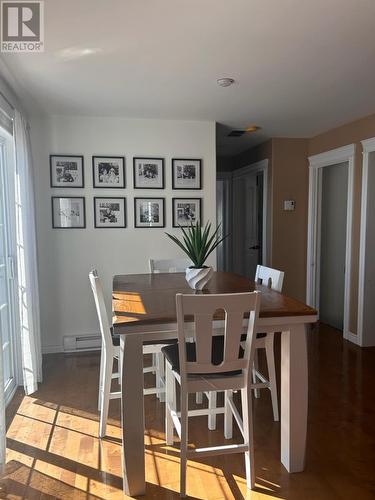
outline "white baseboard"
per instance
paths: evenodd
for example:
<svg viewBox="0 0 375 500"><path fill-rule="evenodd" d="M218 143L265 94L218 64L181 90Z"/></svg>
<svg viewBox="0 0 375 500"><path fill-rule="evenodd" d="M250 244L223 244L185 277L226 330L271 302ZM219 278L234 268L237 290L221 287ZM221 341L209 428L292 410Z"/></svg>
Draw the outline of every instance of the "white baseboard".
<svg viewBox="0 0 375 500"><path fill-rule="evenodd" d="M47 354L58 353L63 352L63 346L61 345L50 345L46 346L42 346L42 354Z"/></svg>
<svg viewBox="0 0 375 500"><path fill-rule="evenodd" d="M360 345L359 338L359 336L355 334L351 333L353 332L348 331L347 333L346 340L347 340L357 345Z"/></svg>

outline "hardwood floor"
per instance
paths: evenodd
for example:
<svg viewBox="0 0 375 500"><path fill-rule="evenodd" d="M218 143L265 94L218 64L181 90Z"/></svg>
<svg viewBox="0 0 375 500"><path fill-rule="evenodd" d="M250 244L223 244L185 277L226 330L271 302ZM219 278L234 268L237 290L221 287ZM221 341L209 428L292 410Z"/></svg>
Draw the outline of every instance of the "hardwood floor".
<svg viewBox="0 0 375 500"><path fill-rule="evenodd" d="M260 400L255 400L255 445L256 491L246 491L243 457L235 455L209 458L188 464L188 492L191 498L227 498L313 500L351 499L364 500L375 498L375 348L360 349L348 342L342 340L340 333L322 324L309 333L309 416L306 469L303 473L289 475L279 462L279 440L280 424L273 422L270 395L267 391L262 391ZM119 400L111 402L108 437L100 442L98 436L97 396L99 355L90 353L78 355L49 355L44 357L44 382L37 393L27 398L19 390L7 410L8 428L8 461L4 477L1 482L0 498L19 499L45 499L49 498L70 499L123 499L120 456ZM145 398L146 426L146 466L147 494L144 498L170 499L179 497L179 462L178 447L166 447L164 440L164 408L153 395ZM190 419L190 442L201 446L223 442L223 420L219 417L217 431L208 431L206 417ZM234 441L240 439L237 431Z"/></svg>

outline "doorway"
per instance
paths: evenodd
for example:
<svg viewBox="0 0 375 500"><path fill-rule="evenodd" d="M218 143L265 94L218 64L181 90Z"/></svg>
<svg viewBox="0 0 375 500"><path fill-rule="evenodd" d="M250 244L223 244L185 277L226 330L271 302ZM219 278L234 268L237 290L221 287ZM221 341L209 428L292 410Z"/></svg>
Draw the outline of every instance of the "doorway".
<svg viewBox="0 0 375 500"><path fill-rule="evenodd" d="M266 228L267 220L267 184L268 160L264 160L233 172L232 190L233 188L232 221L232 271L247 277L254 279L256 268L258 264L265 264L267 252Z"/></svg>
<svg viewBox="0 0 375 500"><path fill-rule="evenodd" d="M344 319L345 264L346 232L348 177L348 162L335 165L331 165L323 169L322 174L321 210L320 217L321 221L320 250L319 311L320 321L342 331Z"/></svg>
<svg viewBox="0 0 375 500"><path fill-rule="evenodd" d="M350 145L310 157L308 240L307 275L307 300L308 304L318 309L320 320L342 331L344 338L351 340L356 336L349 332L350 296L351 270L351 243L354 159L355 145Z"/></svg>

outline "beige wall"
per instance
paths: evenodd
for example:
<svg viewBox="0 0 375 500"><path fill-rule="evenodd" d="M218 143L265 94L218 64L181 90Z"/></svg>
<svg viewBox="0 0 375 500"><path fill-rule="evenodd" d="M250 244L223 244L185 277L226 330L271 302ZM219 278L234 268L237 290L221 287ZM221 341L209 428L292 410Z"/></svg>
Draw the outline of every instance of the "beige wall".
<svg viewBox="0 0 375 500"><path fill-rule="evenodd" d="M273 201L272 212L272 243L271 266L285 271L284 290L287 294L304 302L306 294L306 269L307 235L308 189L308 165L307 161L308 141L304 139L290 139L278 138L272 140L272 197ZM293 200L297 203L294 211L283 211L283 200Z"/></svg>

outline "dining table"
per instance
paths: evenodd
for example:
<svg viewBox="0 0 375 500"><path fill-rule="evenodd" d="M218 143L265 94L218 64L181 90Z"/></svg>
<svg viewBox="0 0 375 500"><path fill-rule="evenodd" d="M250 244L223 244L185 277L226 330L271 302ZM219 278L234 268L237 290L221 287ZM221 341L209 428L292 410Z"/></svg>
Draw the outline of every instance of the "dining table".
<svg viewBox="0 0 375 500"><path fill-rule="evenodd" d="M143 343L153 341L160 343L166 340L177 339L176 293L193 294L199 293L210 294L240 293L258 290L262 293L259 317L256 327L256 333L281 332L281 374L280 397L281 401L280 424L280 460L289 473L298 472L304 470L306 442L308 406L308 382L307 327L317 321L317 311L303 303L255 282L246 277L229 272L215 272L203 292L192 290L187 283L183 273L130 274L113 276L112 308L113 312L113 332L120 335L121 363L121 408L123 484L124 493L129 496L144 495L146 486L145 475L145 454L144 439L145 425L144 410ZM218 328L223 324L224 312L218 310L213 319L217 324Z"/></svg>

